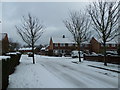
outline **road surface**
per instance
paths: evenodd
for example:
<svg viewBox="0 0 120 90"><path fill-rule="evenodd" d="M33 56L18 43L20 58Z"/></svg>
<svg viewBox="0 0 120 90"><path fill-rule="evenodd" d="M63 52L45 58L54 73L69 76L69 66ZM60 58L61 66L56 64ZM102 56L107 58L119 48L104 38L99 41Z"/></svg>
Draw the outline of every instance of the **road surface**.
<svg viewBox="0 0 120 90"><path fill-rule="evenodd" d="M73 62L66 59L54 58L43 58L40 60L40 64L47 70L51 73L53 74L61 80L65 82L66 83L70 84L73 88L117 88L118 86L118 77L113 75L109 75L109 72L112 73L111 71L102 70L96 69L92 67L89 67L87 63L86 65L84 62L78 64L74 63L71 63ZM71 57L70 59L72 60Z"/></svg>
<svg viewBox="0 0 120 90"><path fill-rule="evenodd" d="M88 66L88 65L92 63L88 61L82 61L82 62L77 64L77 63L74 62L78 62L78 59L73 59L69 57L53 57L43 56L37 55L35 56L36 64L32 64L32 58L31 58L26 55L22 55L20 62L21 62L20 65L18 65L15 71L12 75L9 76L9 84L8 88L118 88L118 74L114 72L99 69Z"/></svg>

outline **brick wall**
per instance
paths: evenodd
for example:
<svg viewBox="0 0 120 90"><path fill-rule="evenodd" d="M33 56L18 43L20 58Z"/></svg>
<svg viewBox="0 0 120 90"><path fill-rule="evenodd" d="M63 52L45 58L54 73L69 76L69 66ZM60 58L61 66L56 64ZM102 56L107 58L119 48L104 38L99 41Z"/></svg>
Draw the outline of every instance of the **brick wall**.
<svg viewBox="0 0 120 90"><path fill-rule="evenodd" d="M94 38L92 38L90 42L91 44L91 52L94 52L99 53L100 51L100 43Z"/></svg>

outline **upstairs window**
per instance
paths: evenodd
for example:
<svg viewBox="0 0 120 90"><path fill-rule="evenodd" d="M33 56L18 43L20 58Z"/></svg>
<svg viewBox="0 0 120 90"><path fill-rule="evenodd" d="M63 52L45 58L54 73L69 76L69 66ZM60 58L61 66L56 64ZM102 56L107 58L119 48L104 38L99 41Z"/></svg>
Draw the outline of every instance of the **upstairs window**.
<svg viewBox="0 0 120 90"><path fill-rule="evenodd" d="M61 48L62 47L66 45L63 43L60 44Z"/></svg>
<svg viewBox="0 0 120 90"><path fill-rule="evenodd" d="M58 43L55 43L55 47L58 47Z"/></svg>

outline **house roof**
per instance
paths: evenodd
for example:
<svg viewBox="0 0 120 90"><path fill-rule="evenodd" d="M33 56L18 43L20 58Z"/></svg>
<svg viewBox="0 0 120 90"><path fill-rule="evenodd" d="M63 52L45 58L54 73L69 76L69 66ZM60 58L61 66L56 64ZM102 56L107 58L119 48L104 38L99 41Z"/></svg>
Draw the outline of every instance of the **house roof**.
<svg viewBox="0 0 120 90"><path fill-rule="evenodd" d="M8 33L0 33L0 40L3 40L7 34Z"/></svg>
<svg viewBox="0 0 120 90"><path fill-rule="evenodd" d="M52 38L53 43L75 43L75 42L68 38Z"/></svg>
<svg viewBox="0 0 120 90"><path fill-rule="evenodd" d="M108 44L117 44L117 42L113 39L110 41L105 43ZM100 43L102 42L102 39L101 38L93 37L94 38Z"/></svg>
<svg viewBox="0 0 120 90"><path fill-rule="evenodd" d="M40 49L42 50L46 50L46 48L44 47L42 48Z"/></svg>
<svg viewBox="0 0 120 90"><path fill-rule="evenodd" d="M90 44L90 42L86 41L85 41L80 44Z"/></svg>

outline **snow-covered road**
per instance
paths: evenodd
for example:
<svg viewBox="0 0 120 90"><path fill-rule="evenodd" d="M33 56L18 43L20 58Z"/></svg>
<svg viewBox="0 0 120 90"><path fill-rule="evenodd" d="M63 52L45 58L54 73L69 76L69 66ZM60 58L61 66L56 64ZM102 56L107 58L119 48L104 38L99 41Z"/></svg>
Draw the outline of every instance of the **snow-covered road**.
<svg viewBox="0 0 120 90"><path fill-rule="evenodd" d="M10 76L10 83L9 88L117 88L118 86L118 74L110 71L102 70L91 67L90 67L87 65L91 62L85 61L84 61L78 64L72 62L78 61L78 59L73 59L69 57L55 57L41 56L37 55L36 58L36 64L34 65L33 66L31 58L27 57L28 56L23 55L21 59L21 63L17 68L15 73Z"/></svg>

